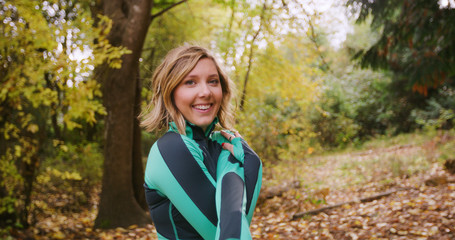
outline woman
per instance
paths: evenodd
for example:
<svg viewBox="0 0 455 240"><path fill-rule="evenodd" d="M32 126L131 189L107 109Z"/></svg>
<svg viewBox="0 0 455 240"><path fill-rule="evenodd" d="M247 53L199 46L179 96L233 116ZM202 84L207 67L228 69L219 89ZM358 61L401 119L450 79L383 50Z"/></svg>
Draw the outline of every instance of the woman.
<svg viewBox="0 0 455 240"><path fill-rule="evenodd" d="M230 103L233 84L219 66L215 59L206 49L196 46L182 46L170 51L154 73L152 80L153 97L147 108L147 112L142 114L143 120L141 124L149 131L169 128L168 132L155 142L150 151L145 172L145 181L146 197L150 212L160 239L251 239L249 228L261 185L262 167L260 159L249 147L238 132L222 131L213 131L217 124L226 129L230 129L233 120Z"/></svg>

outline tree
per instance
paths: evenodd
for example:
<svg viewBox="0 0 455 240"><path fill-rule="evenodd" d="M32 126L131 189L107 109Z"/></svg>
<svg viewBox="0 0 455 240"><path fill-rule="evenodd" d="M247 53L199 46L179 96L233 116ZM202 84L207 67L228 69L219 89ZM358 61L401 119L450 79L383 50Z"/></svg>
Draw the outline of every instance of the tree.
<svg viewBox="0 0 455 240"><path fill-rule="evenodd" d="M115 0L111 1L102 1L98 9L104 15L112 20L112 27L106 39L114 46L121 46L129 49L130 53L122 56L121 68L114 68L105 63L95 70L97 79L101 83L103 95L103 102L107 113L105 121L104 164L102 186L102 192L100 197L99 210L95 223L95 227L106 228L136 224L142 225L151 222L136 198L144 200L142 191L143 175L140 141L141 136L137 119L140 102L141 84L139 80L139 61L148 29L152 19L186 0L172 3L166 8L152 16L152 9L155 1L147 0L134 1L130 0Z"/></svg>
<svg viewBox="0 0 455 240"><path fill-rule="evenodd" d="M454 78L455 74L455 45L453 41L455 34L455 28L452 23L455 19L455 13L453 4L443 5L442 1L426 1L422 0L412 1L407 0L389 1L348 0L348 5L356 15L357 23L367 23L378 35L377 40L355 54L353 58L359 60L361 67L385 70L391 74L391 81L384 89L393 104L387 106L392 113L389 121L394 124L388 128L395 128L395 133L410 131L418 127L413 112L425 109L430 103L430 99L434 98L441 103L445 101L447 92L450 96L455 84Z"/></svg>
<svg viewBox="0 0 455 240"><path fill-rule="evenodd" d="M109 46L101 47L93 43L92 32L98 33L98 28L92 28L91 18L84 13L84 7L80 4L73 4L62 0L53 2L47 1L17 0L19 1L0 1L0 19L2 24L0 28L0 80L1 87L0 96L0 163L0 226L27 226L31 207L31 196L36 174L42 161L55 153L50 150L64 145L70 132L80 131L80 135L84 136L83 126L96 124L95 114L104 114L104 108L97 98L100 94L98 83L89 77L90 67L95 66L98 59L110 58L115 61L116 57L106 53L106 50L115 54L119 52ZM82 51L85 47L98 50L94 51L92 57L78 61L70 56L77 51Z"/></svg>
<svg viewBox="0 0 455 240"><path fill-rule="evenodd" d="M106 228L120 226L128 226L134 224L144 224L150 221L144 211L135 199L132 182L133 178L133 160L135 108L135 98L138 86L137 76L138 62L146 33L151 20L151 14L152 2L148 0L136 1L103 1L100 7L102 14L106 16L112 20L112 28L109 32L107 39L112 45L125 47L132 52L121 57L122 62L120 68L112 68L106 63L101 65L95 70L96 76L102 87L103 101L107 113L105 121L104 166L103 171L102 190L99 205L99 211L95 223L95 227Z"/></svg>
<svg viewBox="0 0 455 240"><path fill-rule="evenodd" d="M358 52L357 57L361 59L361 66L366 67L370 66L375 69L380 68L393 71L395 75L394 81L401 81L406 89L415 91L427 97L430 89L436 89L445 86L455 86L454 78L455 74L455 31L455 7L451 2L446 6L441 5L438 1L416 0L386 0L382 1L358 0L349 0L348 4L353 10L358 11L357 23L364 22L371 14L373 27L380 31L380 39L369 48Z"/></svg>
<svg viewBox="0 0 455 240"><path fill-rule="evenodd" d="M305 114L318 92L318 82L324 69L328 63L324 62L322 34L319 28L320 20L313 1L298 1L294 0L284 1L232 1L228 5L231 11L224 32L218 35L217 43L226 65L232 69L231 76L240 89L238 105L241 110L237 116L237 127L248 140L264 161L272 163L284 159L302 159L305 154L302 149L308 148L311 140L314 136L310 127L308 116ZM265 131L257 131L258 127Z"/></svg>

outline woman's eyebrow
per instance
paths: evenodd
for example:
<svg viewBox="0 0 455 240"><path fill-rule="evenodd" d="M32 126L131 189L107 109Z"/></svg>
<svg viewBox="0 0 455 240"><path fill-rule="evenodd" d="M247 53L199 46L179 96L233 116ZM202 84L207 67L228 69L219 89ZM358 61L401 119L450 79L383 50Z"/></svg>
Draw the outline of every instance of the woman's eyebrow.
<svg viewBox="0 0 455 240"><path fill-rule="evenodd" d="M196 78L199 76L197 75L187 75L184 79Z"/></svg>
<svg viewBox="0 0 455 240"><path fill-rule="evenodd" d="M219 74L212 74L210 75L208 76L210 77L219 77Z"/></svg>
<svg viewBox="0 0 455 240"><path fill-rule="evenodd" d="M195 74L190 74L192 75L187 75L184 79L192 78L196 78L200 77L199 75ZM219 74L212 74L208 76L209 78L214 77L219 77Z"/></svg>

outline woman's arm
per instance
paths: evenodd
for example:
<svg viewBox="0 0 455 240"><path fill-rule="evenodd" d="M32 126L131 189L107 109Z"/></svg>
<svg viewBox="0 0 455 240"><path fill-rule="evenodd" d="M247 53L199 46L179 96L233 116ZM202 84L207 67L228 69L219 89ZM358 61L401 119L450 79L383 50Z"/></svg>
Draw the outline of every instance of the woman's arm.
<svg viewBox="0 0 455 240"><path fill-rule="evenodd" d="M262 163L259 157L252 149L238 132L223 131L214 133L213 138L221 144L223 144L223 148L227 150L232 154L230 162L236 162L232 159L239 161L243 165L244 175L244 179L246 191L246 211L248 222L251 223L252 218L256 204L259 194L262 182ZM222 169L221 167L218 169Z"/></svg>
<svg viewBox="0 0 455 240"><path fill-rule="evenodd" d="M214 133L213 138L221 144L225 150L220 155L217 168L217 184L216 199L219 222L217 230L217 237L224 239L230 238L235 239L251 239L249 228L259 193L262 181L262 163L257 155L241 137L238 133L233 134L222 131L221 133Z"/></svg>

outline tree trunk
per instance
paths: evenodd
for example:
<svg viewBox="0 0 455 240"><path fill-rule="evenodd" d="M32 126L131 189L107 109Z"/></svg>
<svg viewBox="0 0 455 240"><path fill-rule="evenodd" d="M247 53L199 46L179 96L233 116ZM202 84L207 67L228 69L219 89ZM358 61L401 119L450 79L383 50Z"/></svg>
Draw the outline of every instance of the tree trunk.
<svg viewBox="0 0 455 240"><path fill-rule="evenodd" d="M138 203L144 210L148 210L148 206L145 199L145 193L143 185L144 183L144 168L142 160L141 134L138 116L141 110L141 97L142 83L139 72L139 68L137 68L137 81L135 101L134 108L134 114L133 141L133 145L132 168L132 177L133 189L135 198Z"/></svg>
<svg viewBox="0 0 455 240"><path fill-rule="evenodd" d="M126 227L134 224L143 225L150 222L150 219L135 199L132 181L133 177L133 152L134 140L135 104L138 84L137 79L139 60L146 35L151 19L152 0L111 0L102 2L102 13L113 20L113 26L108 38L112 45L126 47L133 52L122 56L122 65L120 69L113 69L106 66L100 66L96 73L102 85L103 93L103 100L107 113L105 122L104 165L102 193L100 197L99 210L95 223L95 227L102 228Z"/></svg>

